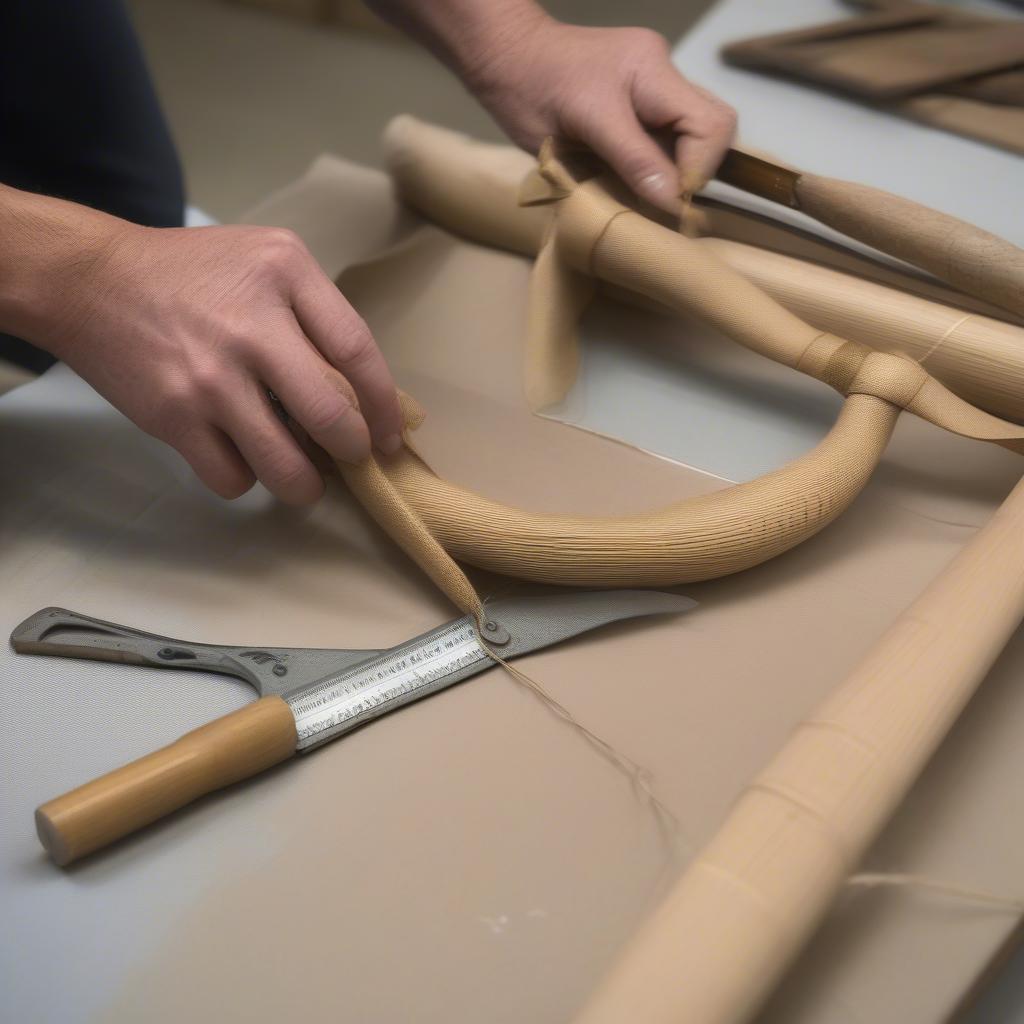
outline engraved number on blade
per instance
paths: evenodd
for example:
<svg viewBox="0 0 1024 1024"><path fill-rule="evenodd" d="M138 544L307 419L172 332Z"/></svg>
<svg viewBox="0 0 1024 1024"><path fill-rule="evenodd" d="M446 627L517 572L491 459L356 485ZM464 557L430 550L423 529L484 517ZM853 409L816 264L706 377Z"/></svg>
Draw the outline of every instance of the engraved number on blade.
<svg viewBox="0 0 1024 1024"><path fill-rule="evenodd" d="M359 724L358 720L371 718L441 687L438 683L481 662L491 660L479 642L473 623L462 621L426 639L413 648L395 651L294 695L288 701L295 716L299 750L307 749Z"/></svg>

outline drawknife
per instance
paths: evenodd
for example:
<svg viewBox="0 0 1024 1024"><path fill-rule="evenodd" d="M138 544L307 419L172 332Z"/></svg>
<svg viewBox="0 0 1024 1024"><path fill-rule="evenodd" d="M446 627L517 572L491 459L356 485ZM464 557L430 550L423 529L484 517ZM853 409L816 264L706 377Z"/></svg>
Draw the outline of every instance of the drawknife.
<svg viewBox="0 0 1024 1024"><path fill-rule="evenodd" d="M207 794L261 772L293 756L311 750L389 712L509 660L610 623L644 616L681 613L695 606L694 600L670 593L620 590L495 599L487 603L482 627L468 614L387 650L345 650L237 647L185 642L110 623L60 608L46 608L32 615L14 630L10 641L18 653L54 655L157 667L195 669L235 676L251 685L261 697L256 702L191 732L170 745L41 805L35 813L38 837L54 861L63 866L145 826Z"/></svg>
<svg viewBox="0 0 1024 1024"><path fill-rule="evenodd" d="M734 148L729 150L716 175L717 179L783 206L801 211L826 226L916 266L968 294L981 298L1024 317L1021 283L1024 279L1024 257L1018 247L972 224L879 189L806 172Z"/></svg>

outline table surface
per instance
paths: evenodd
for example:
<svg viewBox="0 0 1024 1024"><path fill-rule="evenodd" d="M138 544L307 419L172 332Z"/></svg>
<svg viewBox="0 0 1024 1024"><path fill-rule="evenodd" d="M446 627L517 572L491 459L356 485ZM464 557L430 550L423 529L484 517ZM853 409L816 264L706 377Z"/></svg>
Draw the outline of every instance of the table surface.
<svg viewBox="0 0 1024 1024"><path fill-rule="evenodd" d="M175 909L198 897L234 856L269 860L282 840L267 823L282 801L279 782L247 791L246 801L267 806L267 818L251 813L233 830L229 815L217 801L177 828L181 840L199 828L212 830L213 846L174 842L127 846L107 862L65 875L37 856L27 809L74 781L106 769L113 760L135 756L250 699L246 688L230 680L185 672L157 673L126 667L117 673L86 663L17 658L6 648L0 651L0 677L18 679L18 687L6 691L2 707L5 736L18 730L25 742L4 745L4 787L0 823L4 840L1 888L8 929L19 938L0 957L0 989L21 1020L90 1020L106 1006L126 971L148 958L157 939L150 922L174 919ZM101 597L106 616L138 621L140 607L159 608L160 629L188 636L195 631L195 610L180 601L185 578L218 563L238 542L234 525L247 517L274 517L267 495L255 492L222 513L215 499L205 497L175 454L141 434L128 440L109 408L62 367L0 399L0 446L22 445L41 454L37 472L18 483L32 492L6 524L35 538L1 563L18 585L0 595L4 621L49 602L48 594L74 592L78 581L88 581L89 594ZM690 75L740 108L744 140L822 173L838 174L898 191L1004 233L1020 161L996 150L790 85L722 67L715 55L721 41L841 17L844 9L826 0L729 0L716 6L676 51L676 61ZM592 320L575 421L731 479L745 479L791 458L824 432L837 403L820 389L797 386L790 409L766 409L759 418L743 412L729 383L669 365L650 347L631 357L610 320ZM169 505L191 515L206 501L203 529L191 538L191 564L172 564L161 550L117 555L127 521L133 538L145 537L147 522L167 521ZM260 617L260 601L204 578L206 607L237 600L255 634L312 636L268 610ZM95 457L106 437L117 438L117 458L88 468L75 462L78 449ZM121 519L89 493L96 482L121 491ZM284 537L292 528L284 515L267 527L267 538ZM83 945L82 921L95 921L96 943ZM45 466L42 453L60 442L61 457ZM619 381L615 401L600 394L614 376ZM88 738L109 733L112 743L100 751ZM73 523L66 513L74 489L79 512ZM1010 1020L1010 1003L1003 1002L995 1019ZM77 926L65 928L72 896ZM109 883L116 874L118 900L109 899ZM1024 223L1010 236L1024 243ZM159 598L151 593L159 572ZM981 179L992 187L971 189ZM690 400L680 404L678 386Z"/></svg>

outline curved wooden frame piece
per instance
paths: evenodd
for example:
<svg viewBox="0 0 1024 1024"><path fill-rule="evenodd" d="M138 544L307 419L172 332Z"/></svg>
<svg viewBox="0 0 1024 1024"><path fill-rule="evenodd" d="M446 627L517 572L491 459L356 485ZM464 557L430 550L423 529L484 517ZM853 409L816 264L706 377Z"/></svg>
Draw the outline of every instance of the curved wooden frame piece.
<svg viewBox="0 0 1024 1024"><path fill-rule="evenodd" d="M816 534L848 507L867 483L891 435L900 410L868 395L850 397L831 431L812 451L782 468L753 481L692 498L650 512L618 517L588 517L535 513L500 504L437 477L419 457L409 451L385 464L385 475L439 543L451 556L473 565L510 576L552 584L588 586L667 586L710 579L751 567L780 554Z"/></svg>
<svg viewBox="0 0 1024 1024"><path fill-rule="evenodd" d="M454 229L526 251L540 245L529 289L526 396L534 409L563 398L578 369L576 325L600 278L669 309L696 314L745 347L820 379L848 396L836 425L818 446L789 465L753 481L642 514L612 518L540 515L502 505L440 480L411 450L382 463L377 487L362 479L372 470L341 468L354 490L375 517L459 607L467 610L464 578L450 557L424 556L423 540L395 523L420 521L448 554L476 566L548 583L588 585L670 585L714 578L754 566L811 537L842 513L866 484L885 449L900 410L907 409L950 430L1024 451L1024 429L986 414L956 397L912 360L817 331L697 243L642 216L621 201L613 184L599 177L579 184L547 148L538 171L528 175L520 190L527 207L512 207L503 168L507 148L482 146L403 117L388 130L392 166L401 190Z"/></svg>

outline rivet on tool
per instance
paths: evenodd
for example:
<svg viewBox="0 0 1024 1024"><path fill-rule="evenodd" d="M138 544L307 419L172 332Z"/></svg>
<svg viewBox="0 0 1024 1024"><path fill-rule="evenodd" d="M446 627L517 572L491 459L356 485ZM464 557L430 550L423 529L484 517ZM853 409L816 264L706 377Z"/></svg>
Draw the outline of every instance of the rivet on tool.
<svg viewBox="0 0 1024 1024"><path fill-rule="evenodd" d="M165 647L157 651L158 657L166 661L196 660L196 655L192 652L181 648Z"/></svg>
<svg viewBox="0 0 1024 1024"><path fill-rule="evenodd" d="M488 643L501 646L510 642L511 638L510 634L498 623L492 620L486 620L483 624L484 638Z"/></svg>

